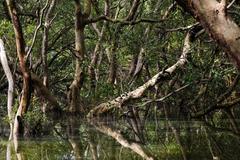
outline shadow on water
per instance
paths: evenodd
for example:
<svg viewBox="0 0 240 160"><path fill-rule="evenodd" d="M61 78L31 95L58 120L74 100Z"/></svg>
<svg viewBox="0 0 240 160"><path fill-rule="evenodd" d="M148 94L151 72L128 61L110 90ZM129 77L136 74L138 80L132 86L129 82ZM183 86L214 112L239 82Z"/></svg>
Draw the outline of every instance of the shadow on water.
<svg viewBox="0 0 240 160"><path fill-rule="evenodd" d="M64 116L61 120L53 121L47 125L42 127L42 133L38 138L29 136L28 138L25 137L19 140L17 152L13 142L8 140L8 125L1 124L0 135L0 159L35 160L41 159L52 160L74 160L91 159L95 160L110 159L132 159L136 160L145 159L151 160L152 159L176 160L181 159L185 160L190 159L200 160L207 159L225 159L234 160L240 158L240 147L239 134L232 129L215 126L211 122L197 121L181 121L168 119L159 119L157 121L141 121L135 118L123 118L119 121L98 119L83 122L80 116ZM232 124L226 120L225 124Z"/></svg>

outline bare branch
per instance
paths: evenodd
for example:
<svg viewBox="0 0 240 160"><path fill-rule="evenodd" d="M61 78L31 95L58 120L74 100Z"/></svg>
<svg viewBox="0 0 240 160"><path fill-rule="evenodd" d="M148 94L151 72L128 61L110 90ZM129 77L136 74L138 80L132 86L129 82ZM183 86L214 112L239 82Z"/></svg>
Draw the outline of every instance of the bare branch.
<svg viewBox="0 0 240 160"><path fill-rule="evenodd" d="M137 12L138 8L140 4L140 0L134 0L134 1L128 15L125 19L127 21L132 21L134 18Z"/></svg>
<svg viewBox="0 0 240 160"><path fill-rule="evenodd" d="M229 8L234 4L236 0L231 0L233 1L229 3L227 7L228 8Z"/></svg>
<svg viewBox="0 0 240 160"><path fill-rule="evenodd" d="M184 27L173 28L171 29L166 29L159 27L157 28L160 28L164 30L165 32L169 32L182 31L188 30L194 27L195 26L199 25L200 24L198 21L197 23Z"/></svg>
<svg viewBox="0 0 240 160"><path fill-rule="evenodd" d="M40 17L39 22L34 32L33 39L32 37L32 42L29 48L26 56L26 59L27 61L31 53L36 40L37 34L42 25L42 21L44 13L48 5L49 1L50 0L47 0L46 4L45 5L42 9L40 13Z"/></svg>
<svg viewBox="0 0 240 160"><path fill-rule="evenodd" d="M186 84L188 85L185 85L171 92L165 96L158 99L152 100L150 100L142 104L141 106L145 106L149 104L149 103L158 102L162 102L166 99L179 92L190 86L190 84Z"/></svg>
<svg viewBox="0 0 240 160"><path fill-rule="evenodd" d="M95 23L99 21L105 20L113 23L120 23L124 25L135 25L141 23L160 23L166 20L159 19L161 20L158 20L152 19L142 18L134 21L127 21L123 19L113 19L104 15L93 19L89 19L85 21L85 24Z"/></svg>

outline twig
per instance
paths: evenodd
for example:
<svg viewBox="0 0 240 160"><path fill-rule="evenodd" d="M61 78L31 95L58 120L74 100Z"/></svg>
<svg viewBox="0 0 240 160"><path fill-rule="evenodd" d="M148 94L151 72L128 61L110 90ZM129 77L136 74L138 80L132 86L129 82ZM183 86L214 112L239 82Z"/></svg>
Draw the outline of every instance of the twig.
<svg viewBox="0 0 240 160"><path fill-rule="evenodd" d="M157 102L161 102L168 98L174 94L177 93L190 86L192 84L189 84L185 85L175 90L163 97L158 99L150 100L146 102L141 105L142 106L148 105L150 103Z"/></svg>

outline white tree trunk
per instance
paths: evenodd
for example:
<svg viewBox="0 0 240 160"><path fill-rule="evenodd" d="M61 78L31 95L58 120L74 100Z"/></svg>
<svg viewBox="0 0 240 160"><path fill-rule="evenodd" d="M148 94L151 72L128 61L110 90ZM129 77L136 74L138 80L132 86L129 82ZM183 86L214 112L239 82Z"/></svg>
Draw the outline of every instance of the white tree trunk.
<svg viewBox="0 0 240 160"><path fill-rule="evenodd" d="M10 123L10 132L9 139L12 139L13 124L12 119L13 121L12 115L13 117L12 113L12 109L14 97L14 83L13 76L9 67L7 58L6 53L4 48L4 44L1 38L0 40L0 58L3 69L8 81L8 99L7 104L8 116Z"/></svg>

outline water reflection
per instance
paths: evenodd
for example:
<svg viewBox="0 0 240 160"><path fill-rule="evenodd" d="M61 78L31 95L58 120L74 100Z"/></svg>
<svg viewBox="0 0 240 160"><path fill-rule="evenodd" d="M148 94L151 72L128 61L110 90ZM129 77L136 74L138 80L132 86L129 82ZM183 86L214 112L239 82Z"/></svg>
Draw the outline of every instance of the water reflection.
<svg viewBox="0 0 240 160"><path fill-rule="evenodd" d="M20 139L18 143L18 148L17 152L13 142L8 140L6 133L1 133L0 150L0 159L5 159L9 160L13 159L22 160L42 159L59 160L72 160L91 159L95 160L110 159L132 159L136 160L145 159L153 159L176 160L181 159L185 160L190 159L223 159L236 160L240 155L240 144L238 130L232 125L233 121L227 120L222 125L231 127L224 127L218 125L214 125L208 121L175 121L168 118L156 121L144 121L140 119L130 119L135 116L128 116L120 121L93 120L88 122L80 123L81 118L77 117L66 116L60 121L55 121L49 125L43 127L47 132L37 139L31 137ZM1 128L2 131L8 131L4 128Z"/></svg>
<svg viewBox="0 0 240 160"><path fill-rule="evenodd" d="M97 130L102 133L113 138L116 141L124 147L127 148L131 149L131 150L139 155L143 158L148 160L152 160L154 159L152 155L149 153L148 153L149 151L143 147L140 143L134 142L136 141L126 139L123 135L122 135L120 130L114 129L109 126L105 124L97 123L93 123L93 124L96 129Z"/></svg>

